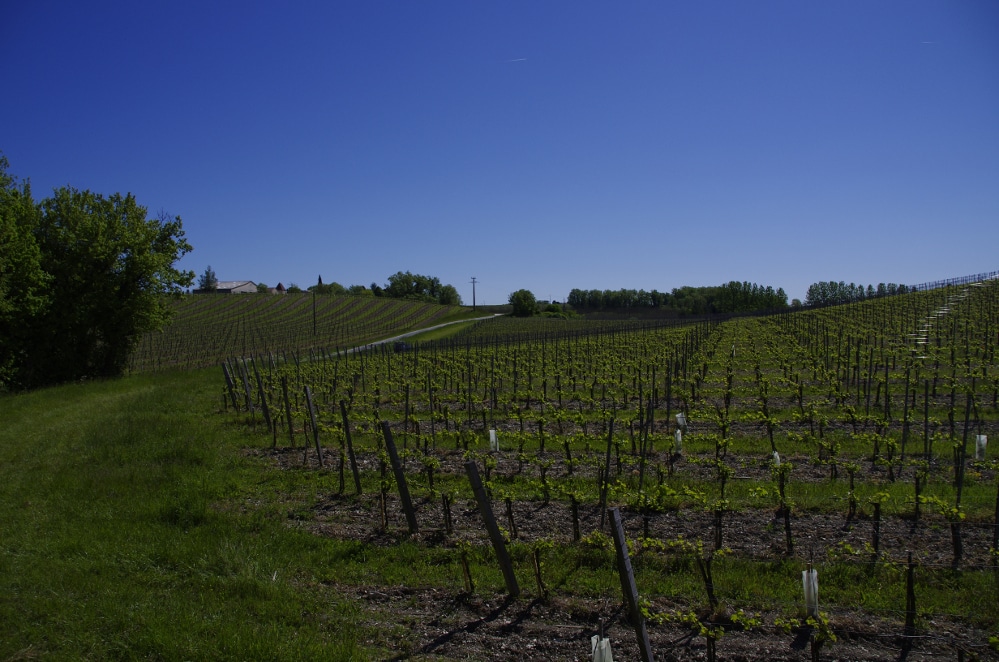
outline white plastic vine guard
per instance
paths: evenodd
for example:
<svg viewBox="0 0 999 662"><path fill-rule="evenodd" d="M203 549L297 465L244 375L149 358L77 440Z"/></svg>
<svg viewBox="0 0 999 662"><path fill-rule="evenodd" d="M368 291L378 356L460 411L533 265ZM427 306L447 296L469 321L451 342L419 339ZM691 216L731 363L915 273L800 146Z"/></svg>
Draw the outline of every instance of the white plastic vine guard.
<svg viewBox="0 0 999 662"><path fill-rule="evenodd" d="M975 460L984 460L986 455L987 445L987 435L976 435L976 445Z"/></svg>
<svg viewBox="0 0 999 662"><path fill-rule="evenodd" d="M490 451L499 451L498 439L497 438L497 433L495 429L489 429L489 435Z"/></svg>
<svg viewBox="0 0 999 662"><path fill-rule="evenodd" d="M674 437L675 437L674 452L678 454L682 452L682 432L680 429L676 429Z"/></svg>
<svg viewBox="0 0 999 662"><path fill-rule="evenodd" d="M779 468L781 463L780 457L777 451L773 451L773 462L775 466Z"/></svg>
<svg viewBox="0 0 999 662"><path fill-rule="evenodd" d="M818 587L817 570L813 569L802 571L802 579L806 608L806 612L809 617L818 618Z"/></svg>
<svg viewBox="0 0 999 662"><path fill-rule="evenodd" d="M686 430L687 426L687 422L684 413L680 413L676 414L676 419L678 427L683 430Z"/></svg>
<svg viewBox="0 0 999 662"><path fill-rule="evenodd" d="M591 637L592 657L592 662L613 662L613 658L611 649L609 639L605 637L601 638L598 634Z"/></svg>

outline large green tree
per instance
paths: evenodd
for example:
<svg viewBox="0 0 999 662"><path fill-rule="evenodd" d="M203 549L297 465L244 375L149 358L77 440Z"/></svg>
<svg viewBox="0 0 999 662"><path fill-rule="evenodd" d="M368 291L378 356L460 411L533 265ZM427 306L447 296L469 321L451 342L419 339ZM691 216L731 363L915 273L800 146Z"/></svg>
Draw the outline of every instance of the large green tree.
<svg viewBox="0 0 999 662"><path fill-rule="evenodd" d="M513 315L519 317L526 317L533 316L537 310L537 303L535 295L529 290L525 289L521 289L514 292L509 295L509 302L513 307Z"/></svg>
<svg viewBox="0 0 999 662"><path fill-rule="evenodd" d="M42 256L33 233L41 213L32 199L29 182L19 184L16 178L8 174L8 160L0 153L0 387L16 382L20 366L29 352L32 332L26 321L34 318L44 310L50 277L42 270Z"/></svg>
<svg viewBox="0 0 999 662"><path fill-rule="evenodd" d="M456 288L452 285L448 284L441 287L437 298L437 302L443 305L462 305L462 300Z"/></svg>
<svg viewBox="0 0 999 662"><path fill-rule="evenodd" d="M121 375L141 334L159 328L168 320L170 308L166 295L177 295L194 281L194 272L177 270L175 262L192 249L185 238L180 218L163 214L152 220L131 194L107 196L66 187L55 190L52 196L34 205L27 184L19 188L7 173L5 160L0 165L0 346L0 386L24 388L79 379Z"/></svg>
<svg viewBox="0 0 999 662"><path fill-rule="evenodd" d="M400 271L389 277L389 281L384 288L375 289L373 284L372 289L377 296L441 303L445 305L461 305L461 298L456 289L451 285L443 285L439 279L440 278Z"/></svg>
<svg viewBox="0 0 999 662"><path fill-rule="evenodd" d="M53 278L49 308L38 321L38 333L44 352L33 361L31 382L114 376L123 373L130 354L142 334L161 327L168 320L169 304L163 295L178 294L193 282L194 273L177 270L173 263L192 249L185 238L180 218L161 214L159 218L147 219L147 212L131 194L107 196L63 187L41 203L41 218L36 234L46 270Z"/></svg>

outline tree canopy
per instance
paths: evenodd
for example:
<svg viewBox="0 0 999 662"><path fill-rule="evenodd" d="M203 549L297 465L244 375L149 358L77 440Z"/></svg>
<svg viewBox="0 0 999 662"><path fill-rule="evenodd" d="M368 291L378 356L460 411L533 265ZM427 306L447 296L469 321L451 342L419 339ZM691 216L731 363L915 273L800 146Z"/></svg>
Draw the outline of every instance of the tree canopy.
<svg viewBox="0 0 999 662"><path fill-rule="evenodd" d="M909 286L892 283L879 283L877 287L870 284L866 286L853 283L847 284L843 281L836 282L832 281L824 282L820 281L809 286L806 293L805 305L812 306L823 306L857 302L865 299L903 294L909 291Z"/></svg>
<svg viewBox="0 0 999 662"><path fill-rule="evenodd" d="M520 289L510 294L508 301L513 306L513 310L512 314L517 317L526 317L533 316L537 310L537 303L535 295L529 290L525 289Z"/></svg>
<svg viewBox="0 0 999 662"><path fill-rule="evenodd" d="M42 255L32 232L39 222L40 212L32 200L29 182L19 184L16 178L7 173L8 163L5 157L0 153L0 386L16 381L25 353L25 349L31 338L32 331L24 322L37 316L45 309L45 297L51 278L42 268Z"/></svg>
<svg viewBox="0 0 999 662"><path fill-rule="evenodd" d="M438 303L442 305L462 305L462 300L456 288L451 285L442 284L439 278L400 271L389 277L389 282L383 286L373 283L368 287L355 284L348 287L336 282L324 284L320 276L318 283L309 287L308 291L318 294L366 296L384 297Z"/></svg>
<svg viewBox="0 0 999 662"><path fill-rule="evenodd" d="M605 309L657 309L682 314L736 313L786 309L788 305L787 296L783 289L746 282L731 281L721 286L699 287L683 286L667 292L628 289L612 290L590 290L572 289L566 302L574 308L594 310Z"/></svg>
<svg viewBox="0 0 999 662"><path fill-rule="evenodd" d="M163 295L178 294L193 282L194 272L176 270L174 263L192 249L184 237L181 219L161 213L157 219L148 219L146 208L138 204L132 194L106 196L69 187L57 188L50 197L35 204L27 183L20 186L7 172L8 162L0 156L0 385L6 388L26 388L79 379L121 375L141 334L161 327L168 319L170 306Z"/></svg>
<svg viewBox="0 0 999 662"><path fill-rule="evenodd" d="M432 302L439 303L443 305L461 305L462 301L456 289L451 285L443 285L439 278L399 271L388 278L389 282L383 287L379 288L373 283L371 289L376 296L383 296L393 298Z"/></svg>
<svg viewBox="0 0 999 662"><path fill-rule="evenodd" d="M340 295L344 295L348 293L347 289L341 284L336 282L326 283L322 283L321 278L316 285L309 286L308 291L317 294Z"/></svg>

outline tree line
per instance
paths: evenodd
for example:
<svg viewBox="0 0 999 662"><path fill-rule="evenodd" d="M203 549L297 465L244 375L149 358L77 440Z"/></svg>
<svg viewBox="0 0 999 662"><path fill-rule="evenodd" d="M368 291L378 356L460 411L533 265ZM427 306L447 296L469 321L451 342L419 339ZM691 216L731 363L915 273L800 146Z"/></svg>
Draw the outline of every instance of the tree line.
<svg viewBox="0 0 999 662"><path fill-rule="evenodd" d="M442 284L439 278L400 271L389 277L389 282L383 286L373 283L369 286L357 285L345 286L337 282L324 283L320 274L316 284L304 290L295 283L290 283L286 290L289 293L301 293L305 291L317 294L385 297L448 305L462 305L462 300L456 288L449 284ZM198 293L211 292L217 289L218 279L210 264L203 274L198 277ZM258 293L266 294L272 290L263 282L256 284Z"/></svg>
<svg viewBox="0 0 999 662"><path fill-rule="evenodd" d="M583 311L641 309L657 309L683 315L717 314L781 310L788 308L788 298L783 288L760 285L756 283L731 281L723 285L702 287L683 286L667 292L628 289L610 290L590 290L574 289L570 291L566 303L575 309Z"/></svg>
<svg viewBox="0 0 999 662"><path fill-rule="evenodd" d="M850 283L830 281L814 283L810 285L806 292L805 306L824 306L858 302L868 299L906 293L911 290L908 286L891 283L879 283L876 287L870 284L866 286Z"/></svg>
<svg viewBox="0 0 999 662"><path fill-rule="evenodd" d="M180 218L161 212L157 218L147 218L147 210L130 194L105 195L66 186L54 190L51 196L35 202L28 180L23 182L8 172L9 161L0 153L0 390L30 388L68 381L121 375L141 334L161 327L169 317L167 294L177 295L194 280L194 273L176 269L173 264L192 249L185 237Z"/></svg>
<svg viewBox="0 0 999 662"><path fill-rule="evenodd" d="M309 287L308 291L320 294L372 296L436 303L443 305L462 305L462 300L457 290L453 285L441 283L440 278L400 271L388 277L388 282L383 286L373 283L368 287L361 285L352 285L347 287L335 282L324 284L320 276L317 284Z"/></svg>

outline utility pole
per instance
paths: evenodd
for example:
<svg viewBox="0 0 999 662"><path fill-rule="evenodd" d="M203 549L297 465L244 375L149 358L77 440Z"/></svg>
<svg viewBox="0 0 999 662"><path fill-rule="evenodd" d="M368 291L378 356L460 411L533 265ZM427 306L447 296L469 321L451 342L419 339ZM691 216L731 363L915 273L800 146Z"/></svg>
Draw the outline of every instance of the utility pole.
<svg viewBox="0 0 999 662"><path fill-rule="evenodd" d="M474 311L476 307L475 288L477 281L476 277L472 277L471 282L473 286L473 311Z"/></svg>
<svg viewBox="0 0 999 662"><path fill-rule="evenodd" d="M322 286L322 282L321 275L319 275L317 285L317 287L313 289L312 306L313 328L313 336L315 337L317 334L317 325L316 302L316 296L317 292Z"/></svg>

